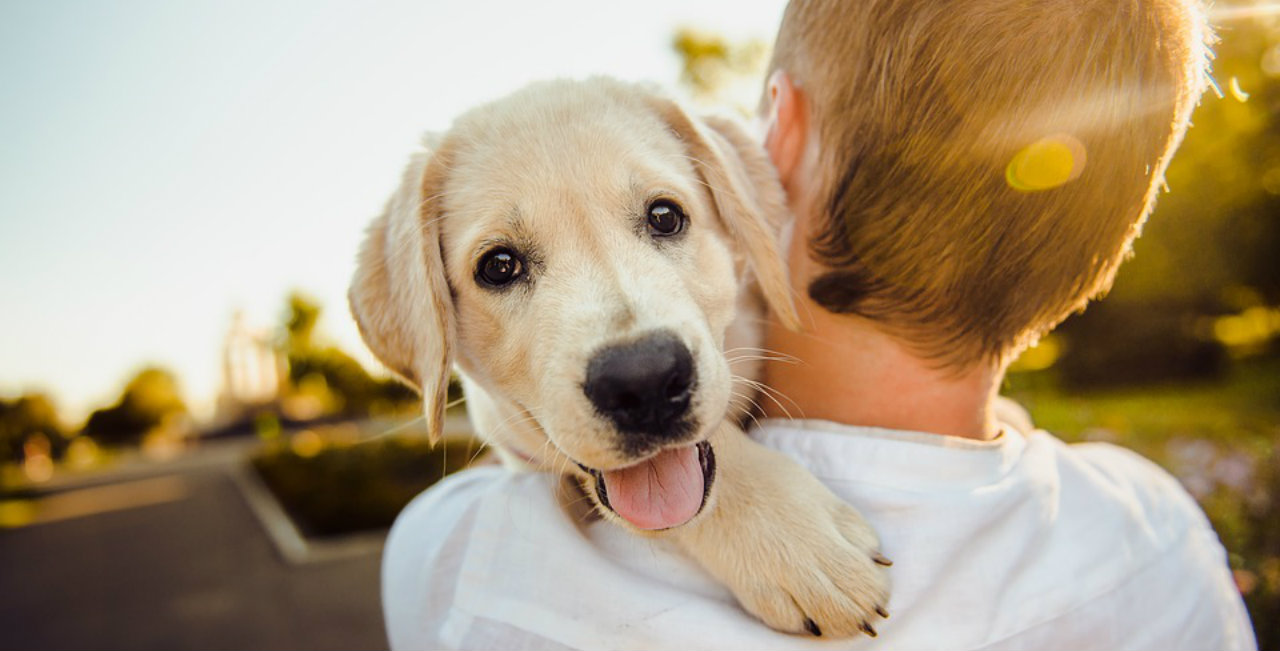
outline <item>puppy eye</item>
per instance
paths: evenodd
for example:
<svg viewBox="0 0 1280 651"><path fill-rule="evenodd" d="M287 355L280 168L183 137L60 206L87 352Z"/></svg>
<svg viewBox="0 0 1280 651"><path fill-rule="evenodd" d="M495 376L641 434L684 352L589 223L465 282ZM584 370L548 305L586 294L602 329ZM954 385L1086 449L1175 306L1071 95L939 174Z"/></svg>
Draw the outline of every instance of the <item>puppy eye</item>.
<svg viewBox="0 0 1280 651"><path fill-rule="evenodd" d="M482 283L495 287L501 287L511 283L523 274L523 264L512 250L504 248L497 248L486 253L481 259L477 268L477 277Z"/></svg>
<svg viewBox="0 0 1280 651"><path fill-rule="evenodd" d="M683 231L687 218L680 206L671 200L661 199L650 204L648 208L648 227L653 236L664 237L675 235Z"/></svg>

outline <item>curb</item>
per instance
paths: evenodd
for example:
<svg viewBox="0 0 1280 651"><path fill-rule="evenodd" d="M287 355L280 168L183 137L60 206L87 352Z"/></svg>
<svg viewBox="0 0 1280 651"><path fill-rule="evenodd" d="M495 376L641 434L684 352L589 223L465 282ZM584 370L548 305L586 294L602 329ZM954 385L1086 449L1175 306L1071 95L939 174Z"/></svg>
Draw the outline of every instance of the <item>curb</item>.
<svg viewBox="0 0 1280 651"><path fill-rule="evenodd" d="M290 516L248 463L241 463L227 469L228 473L283 560L292 565L303 565L341 560L381 553L387 534L387 530L345 535L322 540L309 539L299 530Z"/></svg>

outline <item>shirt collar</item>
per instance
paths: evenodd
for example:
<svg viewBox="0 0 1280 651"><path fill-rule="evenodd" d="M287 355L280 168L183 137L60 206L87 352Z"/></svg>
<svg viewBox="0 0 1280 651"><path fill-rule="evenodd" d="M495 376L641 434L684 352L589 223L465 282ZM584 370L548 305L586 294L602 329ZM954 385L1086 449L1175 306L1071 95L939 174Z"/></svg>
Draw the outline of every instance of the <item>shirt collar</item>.
<svg viewBox="0 0 1280 651"><path fill-rule="evenodd" d="M1013 425L1001 423L1001 435L988 442L929 433L847 425L821 420L764 419L750 434L754 439L795 459L820 479L869 483L912 492L927 492L970 489L995 483L1006 477L1019 461L1026 446L1026 435Z"/></svg>

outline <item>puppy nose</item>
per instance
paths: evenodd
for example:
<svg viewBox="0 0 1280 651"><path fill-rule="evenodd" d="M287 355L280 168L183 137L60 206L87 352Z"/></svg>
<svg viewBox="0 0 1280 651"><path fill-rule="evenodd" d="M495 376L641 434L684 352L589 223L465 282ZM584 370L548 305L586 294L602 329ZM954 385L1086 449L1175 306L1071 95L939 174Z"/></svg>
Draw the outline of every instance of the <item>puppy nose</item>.
<svg viewBox="0 0 1280 651"><path fill-rule="evenodd" d="M584 392L595 407L623 432L644 434L655 437L675 437L683 434L687 428L681 426L681 418L688 411L695 377L692 355L688 349L673 333L660 332L631 343L607 347L595 352L588 365Z"/></svg>

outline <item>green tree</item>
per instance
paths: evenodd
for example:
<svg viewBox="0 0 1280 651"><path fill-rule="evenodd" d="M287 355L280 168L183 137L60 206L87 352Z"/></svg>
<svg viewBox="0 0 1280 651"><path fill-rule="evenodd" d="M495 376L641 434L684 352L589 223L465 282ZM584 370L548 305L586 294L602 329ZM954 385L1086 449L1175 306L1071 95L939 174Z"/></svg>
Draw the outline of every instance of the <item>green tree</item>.
<svg viewBox="0 0 1280 651"><path fill-rule="evenodd" d="M187 410L175 377L168 371L158 367L146 367L130 379L116 405L94 411L86 422L84 433L103 445L121 446L139 444L147 433L160 427L172 424L173 420L186 414Z"/></svg>
<svg viewBox="0 0 1280 651"><path fill-rule="evenodd" d="M680 82L697 100L705 104L725 106L749 114L759 100L763 81L762 77L769 50L768 44L759 38L734 43L717 34L686 27L678 30L670 43L682 62Z"/></svg>
<svg viewBox="0 0 1280 651"><path fill-rule="evenodd" d="M296 394L307 393L327 405L326 411L356 417L412 405L416 407L416 397L412 389L391 378L381 379L372 377L360 363L339 348L321 343L317 335L317 324L323 309L318 302L295 290L287 297L284 319L284 336L283 347L288 361L290 391Z"/></svg>
<svg viewBox="0 0 1280 651"><path fill-rule="evenodd" d="M49 443L53 456L59 457L65 449L68 440L57 414L56 407L50 398L42 393L29 393L12 400L0 399L0 453L2 462L19 462L24 459L27 442L35 438L42 437Z"/></svg>
<svg viewBox="0 0 1280 651"><path fill-rule="evenodd" d="M318 301L298 291L294 291L288 295L285 316L285 344L286 352L290 354L311 352L314 348L314 337L316 328L322 309Z"/></svg>

